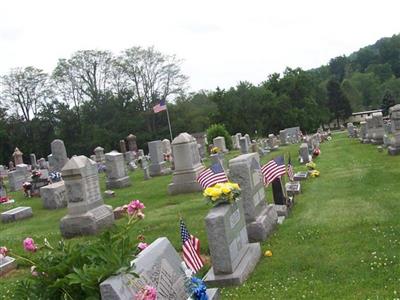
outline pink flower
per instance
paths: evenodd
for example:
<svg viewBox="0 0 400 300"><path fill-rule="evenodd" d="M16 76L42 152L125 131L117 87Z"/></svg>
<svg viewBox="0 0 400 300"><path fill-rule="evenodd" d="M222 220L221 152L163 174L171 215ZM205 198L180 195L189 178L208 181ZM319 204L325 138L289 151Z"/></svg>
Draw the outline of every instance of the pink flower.
<svg viewBox="0 0 400 300"><path fill-rule="evenodd" d="M1 247L0 248L0 255L4 256L3 257L7 256L8 252L8 251L7 247L3 246Z"/></svg>
<svg viewBox="0 0 400 300"><path fill-rule="evenodd" d="M142 203L138 200L133 200L128 204L127 211L129 215L131 215L135 214L140 211L140 210L145 208L144 204Z"/></svg>
<svg viewBox="0 0 400 300"><path fill-rule="evenodd" d="M25 251L31 252L35 252L37 250L37 246L36 246L34 241L33 239L28 237L29 238L26 238L23 242L23 244Z"/></svg>
<svg viewBox="0 0 400 300"><path fill-rule="evenodd" d="M148 244L144 242L140 242L137 247L138 247L139 250L142 251L148 247Z"/></svg>
<svg viewBox="0 0 400 300"><path fill-rule="evenodd" d="M135 300L156 300L157 298L157 292L156 288L152 287L153 286L146 285L144 289L139 292L135 295Z"/></svg>
<svg viewBox="0 0 400 300"><path fill-rule="evenodd" d="M36 277L37 276L40 274L36 271L36 266L31 266L31 275Z"/></svg>

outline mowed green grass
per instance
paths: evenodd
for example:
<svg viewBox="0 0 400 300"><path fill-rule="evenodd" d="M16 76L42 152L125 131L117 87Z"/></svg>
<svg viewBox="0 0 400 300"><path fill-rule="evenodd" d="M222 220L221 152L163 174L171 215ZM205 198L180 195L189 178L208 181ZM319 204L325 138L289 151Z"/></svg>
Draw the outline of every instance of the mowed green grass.
<svg viewBox="0 0 400 300"><path fill-rule="evenodd" d="M358 140L350 140L343 134L333 135L333 140L321 145L322 155L316 159L317 169L321 171L321 176L302 183L302 194L296 198L296 204L289 218L281 225L270 239L262 244L262 250L272 250L273 257L262 257L251 277L240 287L222 289L222 299L400 299L400 156L392 157L377 151L376 146L359 144ZM114 207L127 203L133 199L139 199L145 203L146 218L138 227L137 234L144 234L149 243L160 236L165 236L180 250L179 215L183 217L191 233L199 237L203 255L209 255L204 223L204 218L210 208L199 193L173 196L167 195L167 186L171 181L171 176L157 177L144 182L141 169L130 174L134 186L116 191L116 197L104 201ZM0 225L0 245L4 245L22 255L22 240L29 235L40 243L46 236L52 243L60 239L59 220L67 213L66 209L52 211L42 209L40 198L24 199L21 192L13 193L18 206L26 205L33 206L34 218L14 223ZM12 291L15 281L29 275L28 269L20 268L0 279L0 298L12 300ZM291 145L269 154L262 159L263 163L277 155L290 153L296 170L305 170L296 162L298 145ZM71 238L72 243L87 243L94 237ZM271 187L266 189L268 202L272 202ZM227 155L227 160L239 154L235 151ZM101 180L101 190L105 190L103 174ZM2 205L0 211L6 210Z"/></svg>

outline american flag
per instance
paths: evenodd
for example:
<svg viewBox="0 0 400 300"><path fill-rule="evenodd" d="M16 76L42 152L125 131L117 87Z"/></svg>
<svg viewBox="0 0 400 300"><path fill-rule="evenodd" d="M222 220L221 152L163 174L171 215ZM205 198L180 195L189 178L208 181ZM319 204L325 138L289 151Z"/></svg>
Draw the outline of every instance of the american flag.
<svg viewBox="0 0 400 300"><path fill-rule="evenodd" d="M158 113L167 109L166 102L165 100L161 100L158 104L153 107L153 109L154 113Z"/></svg>
<svg viewBox="0 0 400 300"><path fill-rule="evenodd" d="M180 221L180 227L182 242L183 257L184 261L189 268L195 273L202 268L204 264L200 256L200 243L199 239L189 234L189 233L182 219Z"/></svg>
<svg viewBox="0 0 400 300"><path fill-rule="evenodd" d="M261 171L263 175L264 179L264 184L268 186L269 184L277 178L280 177L286 173L286 169L283 156L280 156L273 159L263 166L262 165Z"/></svg>
<svg viewBox="0 0 400 300"><path fill-rule="evenodd" d="M204 189L205 189L214 185L218 183L221 183L228 182L228 179L220 163L215 163L209 168L201 172L197 178L197 180L202 187Z"/></svg>
<svg viewBox="0 0 400 300"><path fill-rule="evenodd" d="M289 157L287 167L287 174L289 178L290 181L293 181L294 179L294 173L293 166L291 162L291 157L289 153Z"/></svg>

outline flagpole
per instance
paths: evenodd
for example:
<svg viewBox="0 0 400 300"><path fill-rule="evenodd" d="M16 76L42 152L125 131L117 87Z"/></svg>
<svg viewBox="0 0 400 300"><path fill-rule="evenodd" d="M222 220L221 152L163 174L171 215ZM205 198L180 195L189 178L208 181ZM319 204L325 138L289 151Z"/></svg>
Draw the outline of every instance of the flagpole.
<svg viewBox="0 0 400 300"><path fill-rule="evenodd" d="M170 135L170 141L172 142L173 139L171 126L170 121L168 108L167 103L166 101L166 110L168 123Z"/></svg>

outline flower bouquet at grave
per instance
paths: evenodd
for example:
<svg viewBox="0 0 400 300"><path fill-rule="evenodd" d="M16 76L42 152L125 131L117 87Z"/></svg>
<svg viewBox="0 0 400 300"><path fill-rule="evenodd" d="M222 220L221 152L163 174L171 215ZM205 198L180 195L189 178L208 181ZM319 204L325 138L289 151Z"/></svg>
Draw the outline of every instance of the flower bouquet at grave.
<svg viewBox="0 0 400 300"><path fill-rule="evenodd" d="M316 166L316 164L315 163L311 161L312 162L307 163L306 166L309 170L315 170Z"/></svg>
<svg viewBox="0 0 400 300"><path fill-rule="evenodd" d="M213 147L211 150L211 154L216 154L220 152L221 150L217 147Z"/></svg>
<svg viewBox="0 0 400 300"><path fill-rule="evenodd" d="M206 188L203 193L203 195L206 199L209 202L216 206L223 203L227 203L231 204L235 202L238 198L240 194L240 188L238 184L230 182L225 182L227 183L218 183L211 187Z"/></svg>
<svg viewBox="0 0 400 300"><path fill-rule="evenodd" d="M37 170L33 170L31 174L31 177L32 181L38 181L42 175L42 173L41 172Z"/></svg>
<svg viewBox="0 0 400 300"><path fill-rule="evenodd" d="M320 172L317 170L313 170L310 172L310 176L314 178L317 177L321 176L320 175Z"/></svg>
<svg viewBox="0 0 400 300"><path fill-rule="evenodd" d="M314 158L320 155L321 153L320 149L318 148L317 148L313 150L313 155L312 153L313 158Z"/></svg>
<svg viewBox="0 0 400 300"><path fill-rule="evenodd" d="M135 257L135 250L138 246L136 223L144 218L144 204L138 200L134 200L123 206L126 222L118 222L112 227L105 230L100 234L83 243L73 243L62 240L54 243L49 241L45 238L43 243L38 243L30 236L23 241L23 247L28 255L19 255L13 251L7 249L7 255L16 258L19 266L24 266L29 274L27 278L19 281L16 286L14 299L100 299L99 284L111 276L121 274L130 274L138 276L133 270L135 266L130 263Z"/></svg>

